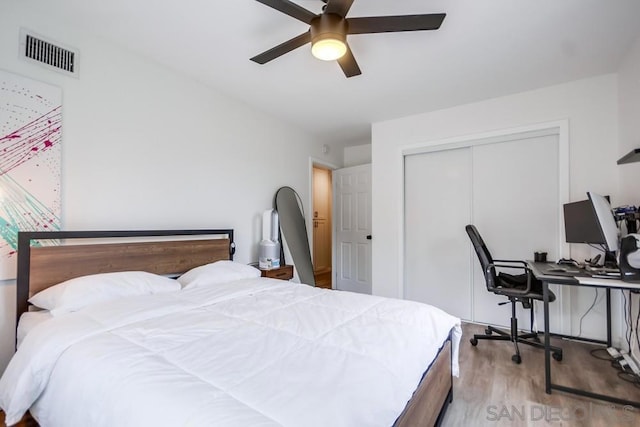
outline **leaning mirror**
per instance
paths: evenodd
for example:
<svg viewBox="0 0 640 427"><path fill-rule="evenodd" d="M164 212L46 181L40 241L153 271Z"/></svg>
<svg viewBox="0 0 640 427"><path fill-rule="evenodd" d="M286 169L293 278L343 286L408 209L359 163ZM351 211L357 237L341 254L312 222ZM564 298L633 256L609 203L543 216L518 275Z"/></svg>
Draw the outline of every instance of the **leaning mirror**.
<svg viewBox="0 0 640 427"><path fill-rule="evenodd" d="M291 187L282 187L276 192L274 200L275 209L278 213L282 235L291 255L293 263L301 283L315 286L315 281L308 237L305 221L303 206L299 196Z"/></svg>

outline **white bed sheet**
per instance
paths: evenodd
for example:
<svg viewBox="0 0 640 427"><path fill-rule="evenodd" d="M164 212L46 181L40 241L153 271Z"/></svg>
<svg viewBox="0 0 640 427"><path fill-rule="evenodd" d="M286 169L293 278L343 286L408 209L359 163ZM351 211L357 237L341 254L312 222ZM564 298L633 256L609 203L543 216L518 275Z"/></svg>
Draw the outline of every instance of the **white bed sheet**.
<svg viewBox="0 0 640 427"><path fill-rule="evenodd" d="M97 305L38 324L28 334L0 381L0 406L6 411L8 424L16 422L30 406L36 419L44 426L207 426L391 426L402 411L425 371L452 330L453 372L457 375L457 350L461 334L460 320L426 304L327 290L271 279L257 278L157 295L140 296Z"/></svg>
<svg viewBox="0 0 640 427"><path fill-rule="evenodd" d="M16 333L16 348L20 347L23 340L26 335L39 324L48 320L52 318L52 316L48 310L38 311L26 312L21 315L18 325Z"/></svg>

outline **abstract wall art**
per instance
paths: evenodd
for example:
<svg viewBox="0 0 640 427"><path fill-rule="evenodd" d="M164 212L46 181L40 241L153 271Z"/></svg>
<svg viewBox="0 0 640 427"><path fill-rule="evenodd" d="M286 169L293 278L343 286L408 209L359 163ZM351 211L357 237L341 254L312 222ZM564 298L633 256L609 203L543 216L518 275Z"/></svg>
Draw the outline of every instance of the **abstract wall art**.
<svg viewBox="0 0 640 427"><path fill-rule="evenodd" d="M43 231L60 229L61 194L61 143L62 121L62 92L60 88L41 82L0 70L0 281L15 278L17 253L17 231Z"/></svg>

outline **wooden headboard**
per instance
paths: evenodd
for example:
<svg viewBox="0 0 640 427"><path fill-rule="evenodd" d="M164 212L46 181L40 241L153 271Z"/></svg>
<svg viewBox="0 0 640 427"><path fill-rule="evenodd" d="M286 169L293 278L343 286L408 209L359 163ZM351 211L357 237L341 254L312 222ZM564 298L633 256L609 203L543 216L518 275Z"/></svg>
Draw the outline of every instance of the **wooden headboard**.
<svg viewBox="0 0 640 427"><path fill-rule="evenodd" d="M18 232L17 304L16 326L20 316L29 309L28 299L37 292L69 279L91 274L125 271L145 271L157 274L170 275L179 275L195 267L220 260L232 260L235 249L232 229L203 229L201 230L152 230L130 231L64 231L42 232Z"/></svg>

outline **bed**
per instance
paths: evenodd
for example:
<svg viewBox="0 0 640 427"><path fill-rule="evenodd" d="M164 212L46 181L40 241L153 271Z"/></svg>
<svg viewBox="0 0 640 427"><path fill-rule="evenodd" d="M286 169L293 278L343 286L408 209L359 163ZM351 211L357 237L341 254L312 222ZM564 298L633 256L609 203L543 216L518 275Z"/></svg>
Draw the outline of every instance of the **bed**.
<svg viewBox="0 0 640 427"><path fill-rule="evenodd" d="M258 426L423 426L440 424L452 396L452 375L457 375L457 349L461 334L460 321L438 309L424 304L322 289L268 278L254 277L250 267L233 263L233 230L168 230L146 231L23 232L19 234L17 296L18 350L0 381L0 405L7 415L7 423L17 422L28 409L41 426L183 425ZM76 307L72 310L30 311L29 298L64 281L92 279L82 289L100 290L94 275L126 275L127 279L140 270L151 274L164 285L179 275L180 287L159 293L128 296ZM219 266L242 270L244 277L220 274ZM44 246L43 241L56 241L58 245Z"/></svg>

